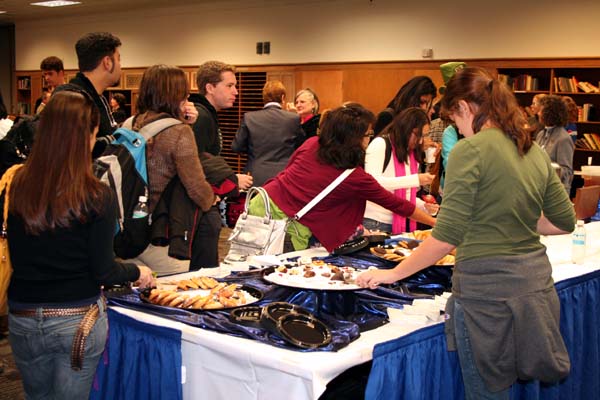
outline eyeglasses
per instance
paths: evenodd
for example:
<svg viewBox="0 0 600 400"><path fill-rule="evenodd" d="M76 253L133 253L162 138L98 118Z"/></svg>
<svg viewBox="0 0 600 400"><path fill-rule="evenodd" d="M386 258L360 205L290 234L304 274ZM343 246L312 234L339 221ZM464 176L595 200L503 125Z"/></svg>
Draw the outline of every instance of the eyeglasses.
<svg viewBox="0 0 600 400"><path fill-rule="evenodd" d="M364 137L367 137L372 138L374 135L374 131L371 129L369 130L365 133Z"/></svg>

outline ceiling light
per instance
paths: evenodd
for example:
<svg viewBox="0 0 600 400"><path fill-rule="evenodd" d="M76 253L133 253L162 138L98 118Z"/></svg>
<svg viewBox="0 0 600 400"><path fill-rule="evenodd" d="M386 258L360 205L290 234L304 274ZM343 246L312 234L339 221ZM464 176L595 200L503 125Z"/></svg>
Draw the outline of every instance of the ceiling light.
<svg viewBox="0 0 600 400"><path fill-rule="evenodd" d="M7 11L0 11L0 15L1 14L7 13Z"/></svg>
<svg viewBox="0 0 600 400"><path fill-rule="evenodd" d="M77 1L70 1L55 0L51 1L46 1L30 3L30 5L49 7L56 7L73 5L77 4L81 4L81 2Z"/></svg>

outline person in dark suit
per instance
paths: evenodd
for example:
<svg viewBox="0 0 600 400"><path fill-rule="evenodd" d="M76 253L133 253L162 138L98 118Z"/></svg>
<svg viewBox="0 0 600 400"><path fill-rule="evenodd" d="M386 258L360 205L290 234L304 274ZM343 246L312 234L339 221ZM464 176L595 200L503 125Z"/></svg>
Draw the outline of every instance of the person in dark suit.
<svg viewBox="0 0 600 400"><path fill-rule="evenodd" d="M255 186L260 186L283 170L294 150L302 144L305 138L305 134L300 125L299 115L282 109L285 100L286 90L282 82L275 80L266 83L263 89L263 100L265 105L262 110L246 113L235 137L232 143L232 151L242 153L247 153L249 159L244 170L252 174Z"/></svg>

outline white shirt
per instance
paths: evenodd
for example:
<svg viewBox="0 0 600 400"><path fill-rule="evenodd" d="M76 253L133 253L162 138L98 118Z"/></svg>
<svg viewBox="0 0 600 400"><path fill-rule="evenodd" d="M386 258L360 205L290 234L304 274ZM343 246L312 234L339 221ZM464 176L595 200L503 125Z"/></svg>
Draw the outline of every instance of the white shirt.
<svg viewBox="0 0 600 400"><path fill-rule="evenodd" d="M9 118L5 118L5 119L0 120L0 139L4 138L9 130L10 130L14 122L10 119Z"/></svg>
<svg viewBox="0 0 600 400"><path fill-rule="evenodd" d="M371 142L366 151L365 166L365 171L370 174L377 180L379 184L392 193L397 189L406 189L420 186L419 181L418 174L410 174L411 169L410 160L403 164L405 169L405 176L396 177L394 161L391 157L385 171L382 172L385 156L386 145L385 140L381 137L377 137ZM364 217L388 224L392 224L393 216L392 212L374 203L367 201ZM417 206L424 210L424 202L417 198ZM410 190L406 190L406 200L410 202ZM396 156L392 152L392 157Z"/></svg>

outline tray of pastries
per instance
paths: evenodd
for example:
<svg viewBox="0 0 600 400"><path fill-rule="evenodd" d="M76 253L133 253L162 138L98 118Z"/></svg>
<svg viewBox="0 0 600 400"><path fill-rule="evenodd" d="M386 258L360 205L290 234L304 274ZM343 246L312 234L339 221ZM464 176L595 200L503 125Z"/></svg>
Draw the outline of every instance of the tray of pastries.
<svg viewBox="0 0 600 400"><path fill-rule="evenodd" d="M147 289L139 293L141 300L147 303L167 307L183 309L194 311L220 310L231 309L256 303L262 299L264 293L253 287L241 284L221 282L211 277L202 276L161 284L157 288Z"/></svg>

